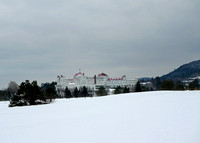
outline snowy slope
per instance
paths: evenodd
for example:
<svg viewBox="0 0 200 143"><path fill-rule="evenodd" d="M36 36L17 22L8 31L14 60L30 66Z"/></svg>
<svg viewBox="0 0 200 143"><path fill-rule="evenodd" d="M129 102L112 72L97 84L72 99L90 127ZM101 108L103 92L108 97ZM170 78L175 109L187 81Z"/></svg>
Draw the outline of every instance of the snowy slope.
<svg viewBox="0 0 200 143"><path fill-rule="evenodd" d="M115 95L104 97L73 99L66 99L56 100L53 104L36 106L8 108L8 102L0 102L0 143L80 143L200 143L200 91L189 91L173 92L163 91L161 92L132 93L121 95Z"/></svg>

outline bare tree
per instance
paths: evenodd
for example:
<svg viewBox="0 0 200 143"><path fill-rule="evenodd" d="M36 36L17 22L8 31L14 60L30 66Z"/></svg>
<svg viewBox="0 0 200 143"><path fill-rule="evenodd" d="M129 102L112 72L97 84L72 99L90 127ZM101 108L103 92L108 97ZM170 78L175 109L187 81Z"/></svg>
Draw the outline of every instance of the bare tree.
<svg viewBox="0 0 200 143"><path fill-rule="evenodd" d="M18 90L19 90L19 85L14 81L10 81L10 83L8 85L8 90L11 95L12 96L16 95Z"/></svg>

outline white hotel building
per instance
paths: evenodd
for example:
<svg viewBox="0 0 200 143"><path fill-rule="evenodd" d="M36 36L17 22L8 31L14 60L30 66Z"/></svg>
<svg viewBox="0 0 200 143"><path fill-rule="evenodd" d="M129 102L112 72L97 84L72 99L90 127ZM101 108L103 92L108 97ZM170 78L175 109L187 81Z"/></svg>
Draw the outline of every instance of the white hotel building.
<svg viewBox="0 0 200 143"><path fill-rule="evenodd" d="M77 87L79 89L84 86L92 93L96 90L101 86L105 86L104 87L109 89L113 89L118 86L125 87L125 86L130 88L130 89L134 88L137 81L137 79L129 80L127 80L125 75L121 77L117 78L112 78L107 75L108 74L102 73L97 75L97 76L95 75L92 77L85 76L85 74L81 72L80 72L76 74L75 74L73 78L69 79L67 79L63 76L57 76L57 82L56 89L59 94L61 94L61 96L64 96L64 93L63 93L66 87L72 91Z"/></svg>

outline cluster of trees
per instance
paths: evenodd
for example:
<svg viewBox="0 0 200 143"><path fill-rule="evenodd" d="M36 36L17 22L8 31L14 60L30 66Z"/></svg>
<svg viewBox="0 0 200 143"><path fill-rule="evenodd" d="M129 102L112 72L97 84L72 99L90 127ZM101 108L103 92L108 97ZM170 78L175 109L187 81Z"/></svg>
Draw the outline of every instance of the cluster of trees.
<svg viewBox="0 0 200 143"><path fill-rule="evenodd" d="M179 81L167 80L163 80L163 81L158 77L154 78L156 79L152 79L153 87L154 85L154 90L198 90L200 89L199 82L196 78L194 81L193 81L187 84L183 84L182 82L178 80Z"/></svg>
<svg viewBox="0 0 200 143"><path fill-rule="evenodd" d="M65 94L65 98L71 98L86 97L90 97L95 96L88 93L88 89L84 86L78 90L78 88L76 88L73 90L72 91L67 88L69 87L66 87L64 92ZM95 91L96 92L92 94L95 94L97 96L104 96L108 95L109 91L108 88L103 87L105 86L101 86ZM115 88L114 93L114 94L129 93L130 91L131 90L127 87L123 87L119 86Z"/></svg>
<svg viewBox="0 0 200 143"><path fill-rule="evenodd" d="M82 88L78 89L77 87L72 91L69 90L68 87L66 87L64 92L65 96L65 98L71 98L86 97L90 97L92 96L88 93L88 89L84 86Z"/></svg>
<svg viewBox="0 0 200 143"><path fill-rule="evenodd" d="M78 90L78 88L76 88L72 91L70 90L66 87L64 92L65 94L65 98L71 98L86 97L90 97L94 96L94 94L97 96L104 96L108 95L109 90L103 86L101 86L94 92L96 93L90 94L88 93L88 89L84 86ZM114 90L114 94L127 93L131 92L129 91L131 90L127 87L123 87L125 88L119 86Z"/></svg>
<svg viewBox="0 0 200 143"><path fill-rule="evenodd" d="M126 87L117 86L114 91L114 94L119 94L126 93L130 93L130 88L129 88L125 86Z"/></svg>
<svg viewBox="0 0 200 143"><path fill-rule="evenodd" d="M99 88L95 93L96 93L96 96L104 96L108 95L108 89L106 89L106 88L102 86L100 87Z"/></svg>
<svg viewBox="0 0 200 143"><path fill-rule="evenodd" d="M199 82L196 78L194 81L190 82L191 83L184 85L186 84L184 84L179 81L165 80L162 82L161 89L164 90L198 90L200 89Z"/></svg>
<svg viewBox="0 0 200 143"><path fill-rule="evenodd" d="M149 87L142 85L141 85L139 81L137 83L135 89L136 92L141 91L147 91L164 90L199 90L200 88L199 81L200 80L196 79L191 82L187 83L182 82L179 80L175 81L177 80L163 80L159 78L161 77L155 77L157 78L148 79L150 80L143 82L145 81L140 81L144 83L145 83L149 82L151 86Z"/></svg>
<svg viewBox="0 0 200 143"><path fill-rule="evenodd" d="M199 90L200 88L199 82L196 78L194 81L190 83L188 89L191 90Z"/></svg>
<svg viewBox="0 0 200 143"><path fill-rule="evenodd" d="M142 90L141 85L139 81L138 80L135 86L135 92L141 92Z"/></svg>
<svg viewBox="0 0 200 143"><path fill-rule="evenodd" d="M52 100L56 98L56 92L55 87L53 83L49 84L49 83L44 84L42 87L40 87L37 85L37 81L34 81L30 83L29 80L25 80L27 81L21 83L17 92L13 94L11 98L9 107L20 106L33 105L42 104L46 104L52 102Z"/></svg>
<svg viewBox="0 0 200 143"><path fill-rule="evenodd" d="M51 82L53 83L45 83L41 85L41 90L46 99L49 99L51 103L52 99L55 99L57 96L57 94L55 86L57 83L55 82Z"/></svg>

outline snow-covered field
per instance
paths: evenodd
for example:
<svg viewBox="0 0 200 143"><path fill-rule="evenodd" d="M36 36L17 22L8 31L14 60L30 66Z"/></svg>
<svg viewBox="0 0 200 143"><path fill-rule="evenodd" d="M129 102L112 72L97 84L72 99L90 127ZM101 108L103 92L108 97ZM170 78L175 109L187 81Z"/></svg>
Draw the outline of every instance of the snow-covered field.
<svg viewBox="0 0 200 143"><path fill-rule="evenodd" d="M200 143L200 91L182 91L180 92L161 91L157 92L132 93L121 95L113 95L105 97L70 99L63 99L57 100L52 104L36 106L8 108L8 102L0 102L0 143Z"/></svg>

